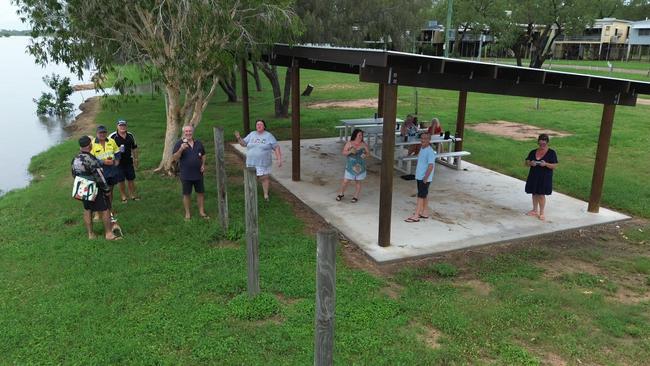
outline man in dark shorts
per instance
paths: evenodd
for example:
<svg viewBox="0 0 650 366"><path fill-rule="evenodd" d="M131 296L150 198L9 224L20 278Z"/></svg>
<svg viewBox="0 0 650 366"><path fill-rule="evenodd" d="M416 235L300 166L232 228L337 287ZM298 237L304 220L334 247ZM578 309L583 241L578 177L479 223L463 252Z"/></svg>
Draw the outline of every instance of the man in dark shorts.
<svg viewBox="0 0 650 366"><path fill-rule="evenodd" d="M414 222L418 222L422 219L429 218L428 209L428 196L429 186L433 178L435 165L436 153L430 145L431 136L427 133L421 134L421 148L418 157L415 175L417 186L417 201L415 213L404 221L411 223Z"/></svg>
<svg viewBox="0 0 650 366"><path fill-rule="evenodd" d="M114 235L111 230L110 213L111 206L107 196L110 188L104 177L100 161L91 154L92 140L89 136L84 136L79 139L80 153L71 161L71 171L73 177L80 176L96 182L100 189L94 201L83 201L84 213L83 217L89 240L96 237L93 231L92 224L92 212L100 212L105 231L105 238L108 240L115 240L121 238Z"/></svg>
<svg viewBox="0 0 650 366"><path fill-rule="evenodd" d="M183 126L183 138L176 143L173 150L173 161L179 161L180 169L180 177L182 184L183 204L185 212L185 221L189 220L191 216L190 212L192 187L197 195L197 203L199 210L199 215L206 220L210 217L205 213L204 204L204 187L203 176L205 169L205 150L203 144L198 140L193 140L193 132L194 130L192 126Z"/></svg>
<svg viewBox="0 0 650 366"><path fill-rule="evenodd" d="M136 193L135 178L135 170L138 166L138 147L134 135L127 130L127 123L124 119L117 122L117 130L108 137L114 140L121 153L119 165L117 167L118 172L117 179L122 204L128 202L126 191L126 187L128 183L129 198L135 201L140 200ZM127 184L124 183L126 179Z"/></svg>

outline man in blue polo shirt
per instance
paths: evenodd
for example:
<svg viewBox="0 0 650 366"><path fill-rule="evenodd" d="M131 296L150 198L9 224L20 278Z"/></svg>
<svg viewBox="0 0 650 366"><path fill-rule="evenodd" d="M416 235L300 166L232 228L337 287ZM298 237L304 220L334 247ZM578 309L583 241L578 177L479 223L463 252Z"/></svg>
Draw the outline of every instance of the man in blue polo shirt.
<svg viewBox="0 0 650 366"><path fill-rule="evenodd" d="M204 204L204 187L203 176L205 169L205 150L203 144L198 140L193 140L193 134L194 128L191 126L183 126L183 139L179 140L174 147L173 152L173 161L179 161L180 169L180 177L182 184L183 204L185 212L185 220L189 220L191 216L190 212L192 187L197 195L197 203L199 210L199 215L206 220L210 217L205 213Z"/></svg>
<svg viewBox="0 0 650 366"><path fill-rule="evenodd" d="M428 196L429 186L433 178L436 155L436 152L431 148L430 143L431 138L428 133L421 134L421 148L418 157L415 175L417 186L417 201L415 213L404 221L411 223L414 222L418 222L422 219L430 218L427 213L428 207Z"/></svg>

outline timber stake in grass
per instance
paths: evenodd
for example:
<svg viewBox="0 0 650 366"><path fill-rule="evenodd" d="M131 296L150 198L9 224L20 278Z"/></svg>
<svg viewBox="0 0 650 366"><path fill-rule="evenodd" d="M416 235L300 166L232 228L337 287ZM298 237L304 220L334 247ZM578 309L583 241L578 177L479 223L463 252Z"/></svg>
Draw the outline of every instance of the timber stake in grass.
<svg viewBox="0 0 650 366"><path fill-rule="evenodd" d="M259 282L259 259L258 250L259 246L258 233L258 211L257 196L256 169L253 167L247 167L244 171L245 195L245 211L246 231L248 274L248 294L252 297L260 293Z"/></svg>
<svg viewBox="0 0 650 366"><path fill-rule="evenodd" d="M336 263L336 233L332 230L326 230L317 232L317 262L316 285L316 308L315 331L315 344L314 363L316 366L333 365L335 305Z"/></svg>
<svg viewBox="0 0 650 366"><path fill-rule="evenodd" d="M214 134L216 174L218 210L219 221L224 234L228 231L229 220L228 215L228 206L226 182L225 157L224 146L224 131L223 127L214 127Z"/></svg>

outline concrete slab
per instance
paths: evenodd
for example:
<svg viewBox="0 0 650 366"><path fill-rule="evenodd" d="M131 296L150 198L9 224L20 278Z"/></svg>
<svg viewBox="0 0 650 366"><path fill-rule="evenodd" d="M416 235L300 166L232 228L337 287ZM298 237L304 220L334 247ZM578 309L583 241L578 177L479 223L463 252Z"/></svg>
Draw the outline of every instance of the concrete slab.
<svg viewBox="0 0 650 366"><path fill-rule="evenodd" d="M547 198L546 222L524 215L530 208L530 196L524 193L525 182L481 167L472 163L463 162L463 170L458 171L437 164L429 196L429 206L433 213L432 218L415 223L407 223L403 220L415 211L415 181L406 181L395 175L390 248L377 245L378 230L379 178L381 162L371 158L368 163L368 178L364 181L359 203L350 203L354 191L351 184L344 198L340 203L334 200L343 175L345 158L340 154L343 144L336 138L301 140L301 182L291 181L291 141L281 141L284 162L282 168L273 167L273 177L378 262L390 262L476 246L628 219L626 215L602 208L598 214L588 213L586 202L555 192ZM233 144L240 151L245 154L245 148Z"/></svg>

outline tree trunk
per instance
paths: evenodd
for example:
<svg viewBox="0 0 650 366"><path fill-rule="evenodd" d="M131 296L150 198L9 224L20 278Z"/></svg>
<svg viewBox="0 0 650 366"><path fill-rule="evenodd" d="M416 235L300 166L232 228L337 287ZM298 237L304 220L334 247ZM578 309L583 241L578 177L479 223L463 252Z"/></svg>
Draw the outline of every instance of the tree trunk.
<svg viewBox="0 0 650 366"><path fill-rule="evenodd" d="M286 110L283 111L283 107L282 94L281 90L276 66L265 63L259 63L258 65L262 71L269 80L270 81L274 98L275 117L287 117L288 115Z"/></svg>
<svg viewBox="0 0 650 366"><path fill-rule="evenodd" d="M222 88L225 93L227 97L227 101L232 103L237 102L237 96L235 87L229 81L225 80L220 80L218 85Z"/></svg>
<svg viewBox="0 0 650 366"><path fill-rule="evenodd" d="M165 91L167 99L166 108L166 128L163 152L161 161L156 171L170 176L175 174L174 167L172 160L172 152L175 144L179 137L181 120L180 112L181 108L180 101L180 91L176 88L170 86L166 86Z"/></svg>
<svg viewBox="0 0 650 366"><path fill-rule="evenodd" d="M533 41L533 49L531 53L531 59L529 67L534 68L541 68L543 64L546 60L551 54L549 51L551 46L555 40L562 32L562 28L558 28L556 32L551 36L550 30L551 26L549 25L542 34L538 38Z"/></svg>
<svg viewBox="0 0 650 366"><path fill-rule="evenodd" d="M256 89L259 92L263 91L262 90L262 85L260 80L258 68L257 63L253 62L253 64L252 62L253 72L248 71L251 75L255 81Z"/></svg>

